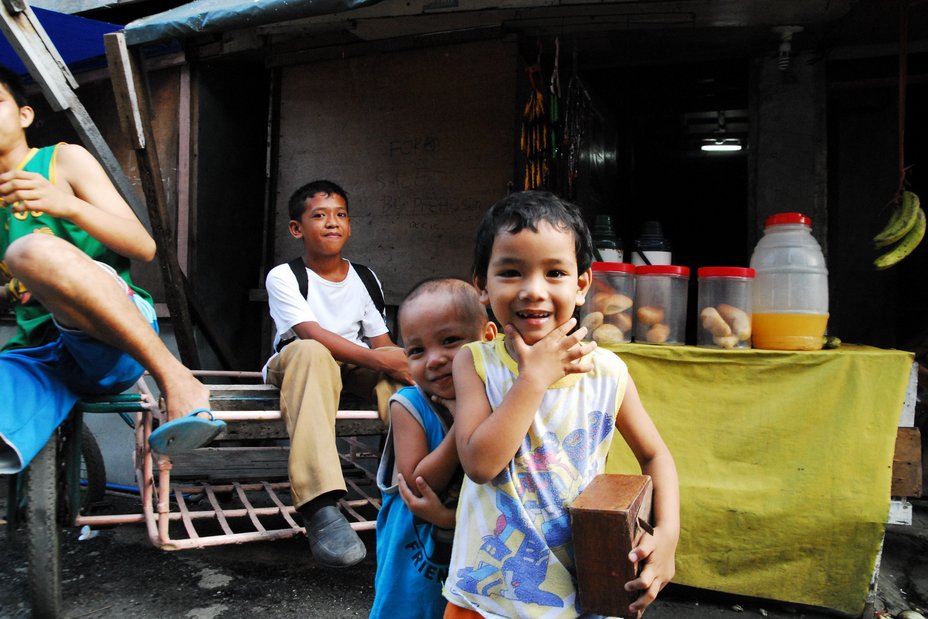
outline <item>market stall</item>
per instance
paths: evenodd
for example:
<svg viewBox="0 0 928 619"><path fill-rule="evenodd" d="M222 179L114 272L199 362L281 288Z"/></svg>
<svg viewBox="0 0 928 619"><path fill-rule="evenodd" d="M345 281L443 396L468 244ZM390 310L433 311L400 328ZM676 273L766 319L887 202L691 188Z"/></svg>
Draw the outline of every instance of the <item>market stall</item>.
<svg viewBox="0 0 928 619"><path fill-rule="evenodd" d="M749 349L729 351L697 347L624 344L610 346L627 364L644 403L674 455L680 476L682 523L675 582L701 588L824 607L858 615L864 609L889 510L893 449L913 359L911 352L845 345L836 350L797 352ZM610 472L637 472L637 463L618 436L606 468Z"/></svg>

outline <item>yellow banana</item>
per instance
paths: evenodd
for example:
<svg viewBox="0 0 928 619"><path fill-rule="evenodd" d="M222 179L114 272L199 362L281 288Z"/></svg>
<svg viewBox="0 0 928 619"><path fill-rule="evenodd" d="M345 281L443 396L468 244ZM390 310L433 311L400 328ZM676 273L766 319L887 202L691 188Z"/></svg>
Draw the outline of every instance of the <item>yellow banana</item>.
<svg viewBox="0 0 928 619"><path fill-rule="evenodd" d="M873 243L876 248L884 247L902 239L912 228L916 224L917 213L920 209L920 200L914 192L904 191L901 203L896 205L888 223L883 230L873 237Z"/></svg>
<svg viewBox="0 0 928 619"><path fill-rule="evenodd" d="M878 234L873 237L873 245L877 248L887 245L886 238L890 236L892 231L897 230L900 226L900 222L903 210L901 201L896 201L890 215L889 219L883 229Z"/></svg>
<svg viewBox="0 0 928 619"><path fill-rule="evenodd" d="M899 241L891 250L876 258L873 262L877 268L882 270L893 266L907 256L912 253L922 240L925 234L926 226L926 216L924 210L920 207L916 209L915 223L911 228Z"/></svg>

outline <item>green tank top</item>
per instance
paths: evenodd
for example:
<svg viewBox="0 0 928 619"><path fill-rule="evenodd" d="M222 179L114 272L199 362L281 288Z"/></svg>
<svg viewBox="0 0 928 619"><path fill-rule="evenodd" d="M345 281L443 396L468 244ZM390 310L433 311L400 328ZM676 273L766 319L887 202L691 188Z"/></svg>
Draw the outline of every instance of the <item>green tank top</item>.
<svg viewBox="0 0 928 619"><path fill-rule="evenodd" d="M4 259L7 248L13 241L28 234L39 233L53 234L73 244L94 260L110 265L135 292L150 302L152 298L147 292L132 283L129 272L130 260L112 251L71 222L48 215L40 211L13 212L10 208L0 207L0 260ZM3 346L3 350L17 348L38 346L54 340L58 334L48 311L36 301L25 304L16 304L15 311L18 332ZM19 167L26 171L42 174L54 184L56 180L56 169L58 145L37 149L33 148Z"/></svg>

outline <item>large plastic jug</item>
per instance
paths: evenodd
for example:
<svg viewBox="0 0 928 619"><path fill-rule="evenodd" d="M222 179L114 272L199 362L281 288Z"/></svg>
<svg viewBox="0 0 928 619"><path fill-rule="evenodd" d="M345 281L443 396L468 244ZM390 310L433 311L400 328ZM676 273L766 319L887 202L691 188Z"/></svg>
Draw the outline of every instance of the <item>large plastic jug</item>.
<svg viewBox="0 0 928 619"><path fill-rule="evenodd" d="M754 348L785 350L819 350L822 346L828 318L828 276L824 256L820 246L811 233L812 219L800 213L791 212L772 215L766 220L764 234L757 244L749 264L757 272L753 288L752 344Z"/></svg>

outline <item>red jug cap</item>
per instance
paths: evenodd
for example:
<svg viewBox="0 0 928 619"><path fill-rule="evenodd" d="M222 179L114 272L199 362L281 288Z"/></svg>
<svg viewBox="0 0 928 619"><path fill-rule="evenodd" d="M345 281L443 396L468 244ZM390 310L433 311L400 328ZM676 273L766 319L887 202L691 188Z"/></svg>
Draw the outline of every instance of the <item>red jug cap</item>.
<svg viewBox="0 0 928 619"><path fill-rule="evenodd" d="M811 218L798 212L786 212L772 215L767 218L765 224L765 228L773 225L790 224L802 224L810 227L812 226L812 222Z"/></svg>

